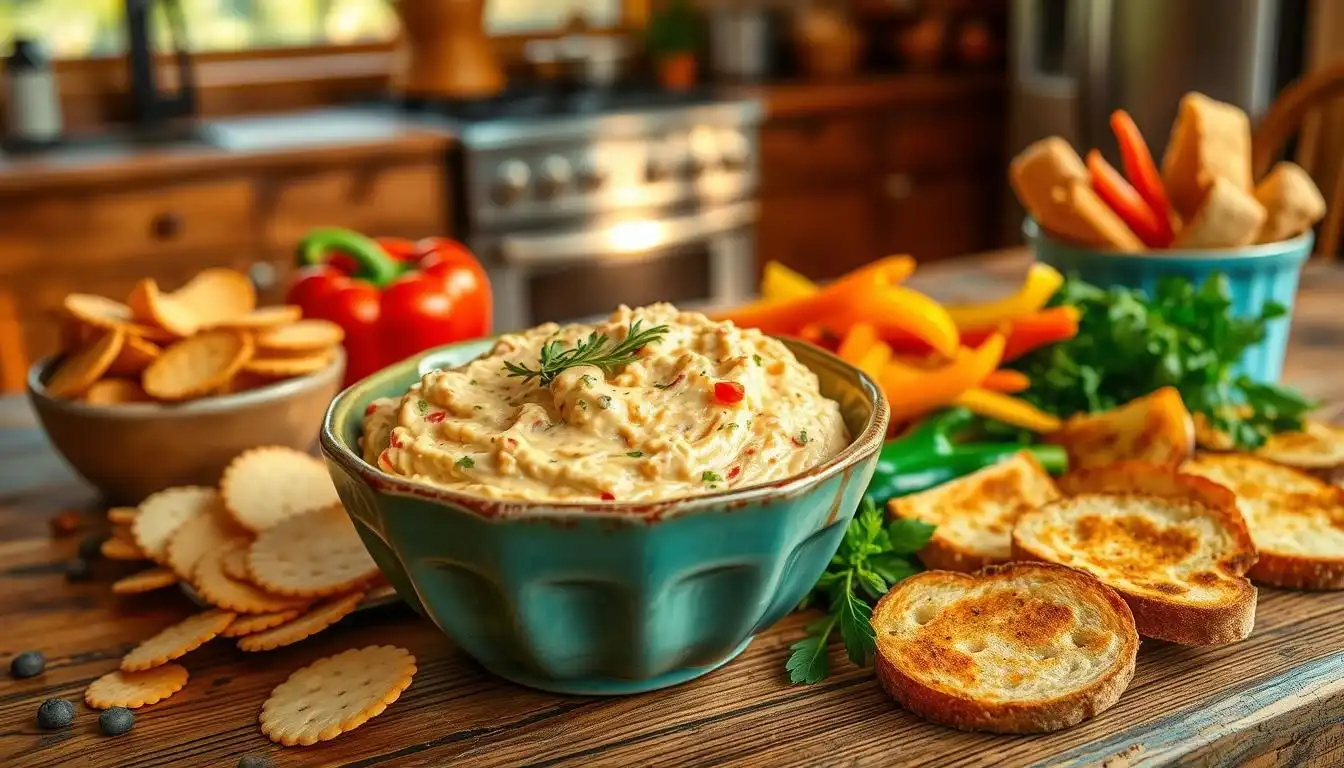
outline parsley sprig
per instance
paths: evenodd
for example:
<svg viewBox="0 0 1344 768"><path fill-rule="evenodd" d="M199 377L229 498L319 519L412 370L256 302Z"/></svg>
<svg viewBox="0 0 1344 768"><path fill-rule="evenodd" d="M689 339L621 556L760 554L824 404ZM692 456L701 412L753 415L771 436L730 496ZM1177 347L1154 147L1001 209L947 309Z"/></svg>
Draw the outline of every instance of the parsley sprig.
<svg viewBox="0 0 1344 768"><path fill-rule="evenodd" d="M827 647L830 636L838 628L850 661L859 666L871 665L876 649L876 635L870 621L872 609L869 600L876 601L895 584L921 570L911 556L929 542L935 526L917 520L899 519L884 527L883 516L870 499L865 497L858 512L847 528L839 548L814 588L799 607L806 607L813 601L825 601L828 614L806 627L807 636L791 646L792 653L786 665L791 682L813 684L825 679L830 671Z"/></svg>
<svg viewBox="0 0 1344 768"><path fill-rule="evenodd" d="M566 349L565 344L558 339L547 342L541 349L538 368L533 369L518 363L505 361L504 366L511 377L522 377L525 383L537 377L542 386L549 386L558 374L570 368L578 366L595 366L610 375L617 368L635 361L637 353L643 346L660 341L670 328L664 324L641 330L641 321L637 320L632 323L626 338L613 344L607 336L594 331L584 340L579 341L573 348Z"/></svg>
<svg viewBox="0 0 1344 768"><path fill-rule="evenodd" d="M1108 290L1070 279L1050 302L1080 309L1079 331L1073 339L1039 349L1012 365L1029 376L1031 387L1021 395L1039 407L1059 416L1107 410L1166 386L1176 387L1190 412L1201 414L1214 428L1231 436L1240 449L1258 448L1272 433L1300 429L1304 416L1317 405L1288 387L1256 382L1234 370L1245 351L1265 338L1270 322L1285 322L1286 308L1270 301L1258 316L1235 316L1227 278L1217 273L1200 285L1178 276L1160 280L1151 298L1141 291L1117 286Z"/></svg>

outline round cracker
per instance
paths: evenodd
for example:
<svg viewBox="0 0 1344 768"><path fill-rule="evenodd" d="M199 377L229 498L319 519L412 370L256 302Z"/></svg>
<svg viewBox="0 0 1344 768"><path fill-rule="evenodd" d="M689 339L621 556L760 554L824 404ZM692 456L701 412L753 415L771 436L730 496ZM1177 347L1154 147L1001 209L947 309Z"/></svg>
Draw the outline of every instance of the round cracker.
<svg viewBox="0 0 1344 768"><path fill-rule="evenodd" d="M63 306L70 315L89 325L110 330L133 323L133 312L126 304L97 295L80 293L70 293L63 299Z"/></svg>
<svg viewBox="0 0 1344 768"><path fill-rule="evenodd" d="M289 448L273 446L249 450L235 458L223 472L220 487L227 509L240 524L252 531L261 531L294 515L340 502L325 464L322 460Z"/></svg>
<svg viewBox="0 0 1344 768"><path fill-rule="evenodd" d="M171 294L164 294L152 278L145 278L138 282L127 301L134 318L138 321L165 329L176 336L185 337L193 335L201 329L201 323L194 308Z"/></svg>
<svg viewBox="0 0 1344 768"><path fill-rule="evenodd" d="M244 371L263 378L272 379L286 378L311 374L324 369L331 363L334 357L334 350L329 349L316 353L293 357L274 357L254 358L244 365Z"/></svg>
<svg viewBox="0 0 1344 768"><path fill-rule="evenodd" d="M154 343L128 333L118 356L107 370L109 374L115 376L128 376L140 374L162 353L162 349Z"/></svg>
<svg viewBox="0 0 1344 768"><path fill-rule="evenodd" d="M210 328L248 315L256 306L256 293L254 285L244 274L228 268L210 268L200 272L181 288L169 295L173 301L189 308L201 328Z"/></svg>
<svg viewBox="0 0 1344 768"><path fill-rule="evenodd" d="M113 593L120 594L137 594L151 591L171 586L177 583L177 577L171 570L163 568L152 568L122 578L113 583L111 588Z"/></svg>
<svg viewBox="0 0 1344 768"><path fill-rule="evenodd" d="M137 507L112 507L107 510L107 517L110 523L120 526L123 525L130 525L134 520L139 511Z"/></svg>
<svg viewBox="0 0 1344 768"><path fill-rule="evenodd" d="M179 578L188 581L193 580L199 560L211 550L229 545L236 540L247 535L245 531L233 521L224 509L221 501L210 505L208 510L185 521L172 536L167 546L166 563Z"/></svg>
<svg viewBox="0 0 1344 768"><path fill-rule="evenodd" d="M95 382L84 394L82 398L83 402L93 405L114 405L138 403L149 403L156 402L143 389L138 382L129 379L117 378L107 378Z"/></svg>
<svg viewBox="0 0 1344 768"><path fill-rule="evenodd" d="M119 327L102 335L97 341L83 347L64 359L45 384L46 392L53 397L72 398L82 395L104 376L120 352L125 340L125 332Z"/></svg>
<svg viewBox="0 0 1344 768"><path fill-rule="evenodd" d="M181 400L210 393L217 390L232 378L251 357L254 347L249 334L228 330L215 330L203 332L173 344L144 371L143 386L150 395L163 400Z"/></svg>
<svg viewBox="0 0 1344 768"><path fill-rule="evenodd" d="M207 551L199 560L192 582L201 598L216 607L242 614L255 614L272 613L305 608L308 601L302 599L271 594L248 582L230 578L223 572L222 559L230 548L243 546L242 540Z"/></svg>
<svg viewBox="0 0 1344 768"><path fill-rule="evenodd" d="M179 664L165 664L144 671L130 672L115 670L93 681L85 691L85 702L93 709L107 709L113 707L125 707L133 709L153 704L168 698L185 687L189 677L188 671Z"/></svg>
<svg viewBox="0 0 1344 768"><path fill-rule="evenodd" d="M225 574L233 579L248 582L253 582L247 566L248 547L239 546L231 548L221 557L221 567Z"/></svg>
<svg viewBox="0 0 1344 768"><path fill-rule="evenodd" d="M123 658L120 667L124 671L134 672L161 666L194 650L215 637L232 623L237 615L229 611L208 610L193 615L182 621L167 628L142 642Z"/></svg>
<svg viewBox="0 0 1344 768"><path fill-rule="evenodd" d="M248 635L239 639L238 646L240 650L251 652L267 651L299 642L321 632L337 623L356 609L364 597L364 592L356 592L331 599L290 621L267 630Z"/></svg>
<svg viewBox="0 0 1344 768"><path fill-rule="evenodd" d="M184 486L164 490L147 497L139 506L139 511L131 525L131 530L137 545L152 559L161 564L168 564L168 546L175 533L189 520L203 514L208 514L221 503L218 494L213 488L201 486Z"/></svg>
<svg viewBox="0 0 1344 768"><path fill-rule="evenodd" d="M219 323L219 327L223 327L254 330L286 325L296 322L302 318L302 309L295 305L281 305L264 307L255 309L245 315L229 319Z"/></svg>
<svg viewBox="0 0 1344 768"><path fill-rule="evenodd" d="M278 352L308 350L325 350L341 343L344 337L344 331L340 326L330 321L319 319L303 319L291 324L259 331L256 340L258 349Z"/></svg>
<svg viewBox="0 0 1344 768"><path fill-rule="evenodd" d="M59 349L63 354L67 354L93 342L107 329L100 328L68 315L63 315L59 321Z"/></svg>
<svg viewBox="0 0 1344 768"><path fill-rule="evenodd" d="M287 623L300 616L302 612L297 610L263 614L255 614L239 616L220 636L229 638L237 638L261 632Z"/></svg>
<svg viewBox="0 0 1344 768"><path fill-rule="evenodd" d="M347 592L368 582L379 573L378 567L366 549L350 517L339 504L290 517L260 533L247 554L247 567L253 582L274 593L299 597L317 598Z"/></svg>
<svg viewBox="0 0 1344 768"><path fill-rule="evenodd" d="M310 745L337 737L342 733L353 730L385 710L411 683L417 669L415 657L406 650L392 646L371 646L326 657L297 671L273 690L263 705L259 718L263 733L273 741L287 746Z"/></svg>
<svg viewBox="0 0 1344 768"><path fill-rule="evenodd" d="M100 547L100 552L103 557L114 560L136 561L149 559L146 553L135 544L114 536L103 541Z"/></svg>

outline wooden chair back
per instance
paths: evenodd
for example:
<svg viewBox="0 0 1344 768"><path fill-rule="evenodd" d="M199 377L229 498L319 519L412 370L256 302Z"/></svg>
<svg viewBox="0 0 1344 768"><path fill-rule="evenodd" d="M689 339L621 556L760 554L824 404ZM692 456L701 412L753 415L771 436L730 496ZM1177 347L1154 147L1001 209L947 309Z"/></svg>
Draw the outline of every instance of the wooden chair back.
<svg viewBox="0 0 1344 768"><path fill-rule="evenodd" d="M1315 252L1337 259L1344 230L1344 162L1339 162L1330 183L1324 183L1322 170L1316 167L1322 158L1327 141L1331 138L1323 123L1324 113L1333 103L1344 103L1344 61L1339 61L1303 76L1283 90L1270 107L1254 131L1252 149L1255 178L1260 179L1280 157L1292 136L1298 137L1294 161L1312 175L1326 196L1329 207L1322 223Z"/></svg>

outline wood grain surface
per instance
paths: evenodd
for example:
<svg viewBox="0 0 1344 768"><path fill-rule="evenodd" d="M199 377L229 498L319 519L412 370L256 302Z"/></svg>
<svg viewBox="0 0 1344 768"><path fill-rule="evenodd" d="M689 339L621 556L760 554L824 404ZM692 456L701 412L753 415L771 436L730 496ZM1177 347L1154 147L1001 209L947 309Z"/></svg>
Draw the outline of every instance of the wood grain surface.
<svg viewBox="0 0 1344 768"><path fill-rule="evenodd" d="M930 724L904 712L879 690L870 671L852 668L834 647L832 677L817 686L789 686L782 665L809 616L795 614L758 638L738 660L699 680L665 691L613 699L565 697L533 691L495 680L452 647L433 627L399 604L362 613L304 643L269 654L245 654L219 641L184 658L192 677L186 689L167 701L138 711L135 730L117 739L97 735L96 714L81 703L84 686L108 670L136 642L193 610L186 598L173 592L115 599L108 591L109 580L134 568L102 561L92 583L68 584L61 573L83 534L53 538L48 519L70 509L80 510L86 527L99 526L102 507L53 454L22 400L0 400L0 660L24 649L42 649L48 657L46 673L29 680L0 679L0 766L234 766L243 754L268 755L275 765L425 766L852 765L999 766L1342 765L1344 752L1344 593L1305 593L1262 588L1255 632L1248 641L1201 650L1146 640L1132 685L1114 708L1077 727L1051 735L1010 737L960 732ZM279 748L260 735L255 719L268 692L294 670L326 655L374 643L401 644L420 660L414 684L385 713L354 732L312 748ZM1343 327L1344 271L1309 269L1300 302L1288 377L1335 407L1344 403L1344 372L1336 362ZM1018 256L925 269L921 285L941 297L966 298L1004 289L1024 265ZM40 732L34 720L39 703L56 695L78 702L76 724L61 732Z"/></svg>

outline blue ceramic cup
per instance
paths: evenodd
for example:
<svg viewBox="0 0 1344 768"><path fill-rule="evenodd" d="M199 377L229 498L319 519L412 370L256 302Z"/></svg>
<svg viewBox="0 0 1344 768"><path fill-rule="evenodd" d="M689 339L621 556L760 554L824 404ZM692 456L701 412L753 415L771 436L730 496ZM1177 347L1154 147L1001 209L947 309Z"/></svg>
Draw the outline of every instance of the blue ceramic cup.
<svg viewBox="0 0 1344 768"><path fill-rule="evenodd" d="M1240 316L1257 316L1268 301L1277 302L1289 310L1288 316L1269 322L1265 340L1245 352L1238 370L1258 382L1276 383L1280 378L1287 349L1291 315L1302 266L1310 255L1314 239L1311 231L1291 239L1267 244L1208 250L1186 250L1176 249L1137 253L1124 253L1094 249L1057 240L1028 219L1022 230L1034 249L1037 260L1054 267L1068 277L1075 277L1104 288L1118 286L1141 289L1152 297L1161 278L1178 274L1200 285L1215 272L1225 275L1229 283L1233 311Z"/></svg>
<svg viewBox="0 0 1344 768"><path fill-rule="evenodd" d="M879 388L863 373L826 352L803 342L785 341L801 362L818 375L822 393L838 402L853 440L839 455L799 475L771 484L654 503L564 503L482 499L387 474L361 460L358 445L364 411L374 398L401 395L428 370L460 365L491 349L493 339L444 347L385 369L347 389L332 402L321 433L321 445L336 487L368 550L401 596L489 671L526 686L572 694L629 694L673 685L700 676L731 660L759 633L793 609L814 584L835 552L873 472L889 419L889 408Z"/></svg>

